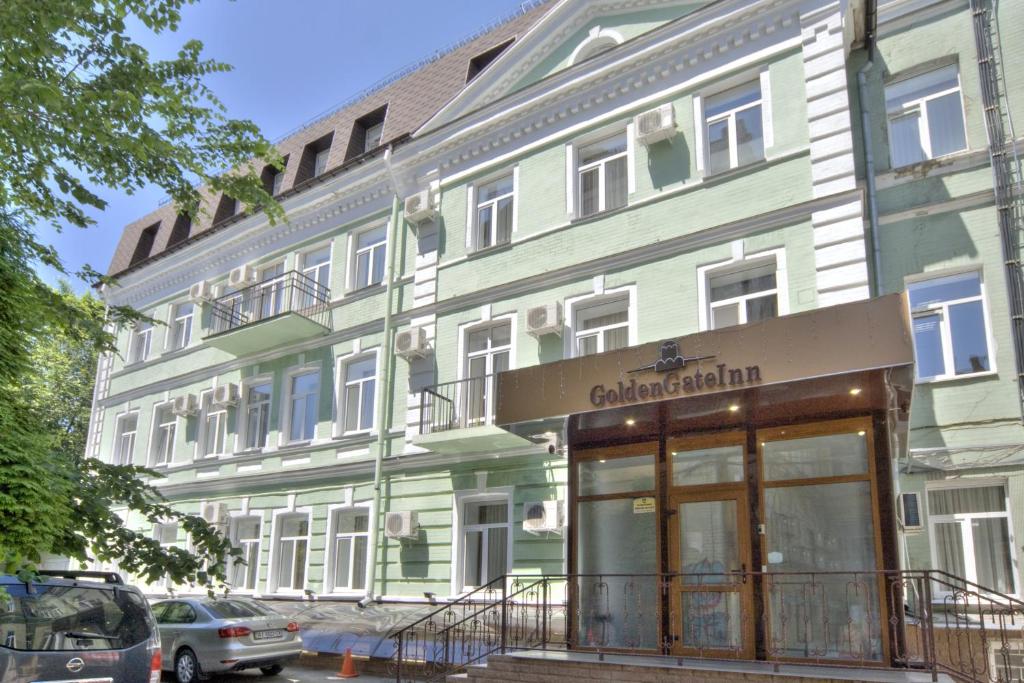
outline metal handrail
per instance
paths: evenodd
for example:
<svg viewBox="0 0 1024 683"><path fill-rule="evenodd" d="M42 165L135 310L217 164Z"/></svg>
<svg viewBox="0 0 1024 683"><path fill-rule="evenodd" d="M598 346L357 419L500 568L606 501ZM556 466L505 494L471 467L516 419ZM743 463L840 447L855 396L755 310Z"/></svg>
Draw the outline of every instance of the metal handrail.
<svg viewBox="0 0 1024 683"><path fill-rule="evenodd" d="M211 317L211 336L231 331L289 313L296 313L328 328L330 321L330 289L303 273L292 270L222 295L210 303Z"/></svg>
<svg viewBox="0 0 1024 683"><path fill-rule="evenodd" d="M442 383L426 387L421 391L420 408L420 434L435 433L476 426L493 424L494 415L494 380L496 373Z"/></svg>

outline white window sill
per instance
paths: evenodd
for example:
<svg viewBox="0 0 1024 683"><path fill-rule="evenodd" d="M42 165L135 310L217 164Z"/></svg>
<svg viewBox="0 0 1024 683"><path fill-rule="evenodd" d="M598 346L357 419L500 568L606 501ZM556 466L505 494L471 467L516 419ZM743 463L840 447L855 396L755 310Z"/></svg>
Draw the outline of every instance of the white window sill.
<svg viewBox="0 0 1024 683"><path fill-rule="evenodd" d="M953 161L961 157L969 156L972 151L969 147L959 150L954 151L943 155L933 157L909 164L898 166L892 166L890 170L895 174L904 174L913 172L931 165L935 162L945 163Z"/></svg>
<svg viewBox="0 0 1024 683"><path fill-rule="evenodd" d="M969 380L978 379L996 376L998 374L996 370L991 370L975 373L957 375L941 376L915 380L915 385L925 385L942 384L965 380Z"/></svg>
<svg viewBox="0 0 1024 683"><path fill-rule="evenodd" d="M315 444L317 440L305 440L285 442L280 444L277 450L280 451L285 451L310 446Z"/></svg>

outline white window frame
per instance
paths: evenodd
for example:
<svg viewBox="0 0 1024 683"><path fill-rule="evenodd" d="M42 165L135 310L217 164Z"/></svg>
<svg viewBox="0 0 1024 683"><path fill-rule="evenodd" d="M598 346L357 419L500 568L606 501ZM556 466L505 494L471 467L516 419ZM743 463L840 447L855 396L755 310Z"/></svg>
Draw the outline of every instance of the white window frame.
<svg viewBox="0 0 1024 683"><path fill-rule="evenodd" d="M563 336L564 351L564 358L578 357L576 339L579 331L577 321L579 311L618 299L628 298L627 316L628 332L628 346L635 346L638 342L637 303L637 285L629 285L622 287L598 291L575 297L567 298L564 304L566 332Z"/></svg>
<svg viewBox="0 0 1024 683"><path fill-rule="evenodd" d="M171 305L171 314L168 328L167 341L164 350L173 351L183 350L191 345L194 330L195 320L195 314L198 304L187 302L178 302ZM179 315L179 308L184 305L192 305L192 311L186 315ZM187 325L187 333L179 345L179 331L182 325Z"/></svg>
<svg viewBox="0 0 1024 683"><path fill-rule="evenodd" d="M140 414L137 409L119 414L115 420L115 434L114 448L112 449L111 464L118 465L129 465L134 464L134 457L137 444ZM124 430L125 420L135 419L135 427L130 430ZM125 457L124 448L125 438L130 435L130 452Z"/></svg>
<svg viewBox="0 0 1024 683"><path fill-rule="evenodd" d="M153 539L157 541L161 548L165 550L178 547L178 537L181 531L181 527L178 522L158 522L153 524L152 535ZM175 529L175 540L170 542L164 542L159 531L164 526L173 526ZM171 588L172 584L169 576L165 574L151 586L164 589L166 592Z"/></svg>
<svg viewBox="0 0 1024 683"><path fill-rule="evenodd" d="M899 494L897 504L898 515L900 523L905 531L914 532L922 530L925 524L924 513L924 509L921 501L922 493L917 491L904 491ZM915 504L918 514L918 525L907 525L905 512L906 504L905 502L908 496L913 496L915 500Z"/></svg>
<svg viewBox="0 0 1024 683"><path fill-rule="evenodd" d="M255 544L256 572L252 588L236 586L231 587L232 592L250 595L258 592L260 573L260 564L264 525L263 511L244 510L246 511L234 511L230 512L229 531L229 538L233 546L242 550L242 558L246 557L246 548L238 544L242 543L238 537L238 524L243 521L258 520L257 539L243 541L248 544ZM236 569L235 565L229 561L228 571L231 576ZM244 569L248 571L248 565Z"/></svg>
<svg viewBox="0 0 1024 683"><path fill-rule="evenodd" d="M214 390L210 389L201 392L199 398L199 423L197 433L196 451L194 456L194 460L212 459L228 454L227 432L228 426L228 409L224 407L218 408L212 405ZM209 429L209 418L214 415L218 416L218 422L217 431L219 431L222 423L224 436L222 446L219 452L206 452L206 441ZM209 397L209 403L206 402L205 398Z"/></svg>
<svg viewBox="0 0 1024 683"><path fill-rule="evenodd" d="M910 308L911 333L916 358L916 340L913 333L913 318L938 312L940 316L940 334L943 352L943 363L946 370L945 374L924 378L919 378L915 362L915 384L926 384L993 375L997 373L995 346L987 297L986 282L982 268L953 269L917 274L905 277L904 282L908 293L907 300L910 307L909 291L913 286L947 277L974 273L978 275L980 291L979 295L941 302L916 309ZM990 369L974 373L955 374L948 371L953 367L952 335L949 324L949 306L966 303L980 300L982 307Z"/></svg>
<svg viewBox="0 0 1024 683"><path fill-rule="evenodd" d="M285 175L285 169L280 170L275 172L271 182L271 196L277 197L283 190L283 186Z"/></svg>
<svg viewBox="0 0 1024 683"><path fill-rule="evenodd" d="M741 167L738 163L738 148L735 137L735 113L761 105L763 153L763 160L767 160L769 149L774 146L773 115L771 103L771 81L769 67L764 65L758 72L747 72L716 82L714 88L695 94L693 98L695 129L695 148L699 151L696 157L698 173L703 177L725 173ZM757 81L760 91L760 98L757 104L753 103L717 115L710 121L705 115L706 100L719 94ZM729 117L730 168L713 174L710 170L710 143L708 135L708 125ZM754 165L756 161L742 167Z"/></svg>
<svg viewBox="0 0 1024 683"><path fill-rule="evenodd" d="M508 347L509 359L509 370L516 369L517 337L517 327L518 317L515 312L507 313L491 317L489 306L484 309L481 319L458 325L458 342L457 379L461 381L469 378L469 363L471 357L492 356L496 348L489 348L484 352L468 353L468 337L473 332L507 323L510 327L510 343ZM489 373L491 385L486 392L485 423L490 424L493 420L494 400L493 359L489 358L486 362ZM456 403L460 410L465 407L461 393L456 398Z"/></svg>
<svg viewBox="0 0 1024 683"><path fill-rule="evenodd" d="M267 450L271 445L270 437L272 432L270 420L274 398L273 394L274 388L273 376L269 373L248 378L242 381L239 388L239 405L236 415L236 435L235 452L259 452ZM248 412L250 407L249 398L249 390L253 385L270 384L271 389L269 398L265 402L267 413L267 435L264 447L247 447L248 435Z"/></svg>
<svg viewBox="0 0 1024 683"><path fill-rule="evenodd" d="M319 419L323 389L323 372L320 362L291 368L285 373L282 394L283 401L281 417L281 429L279 433L279 445L284 446L305 444L315 442L319 431ZM291 413L292 403L292 383L296 377L313 372L318 373L318 382L316 398L317 421L314 425L313 434L309 439L290 440L290 434L293 417Z"/></svg>
<svg viewBox="0 0 1024 683"><path fill-rule="evenodd" d="M385 122L382 120L381 122L365 128L364 135L363 154L367 153L380 146L382 142L382 135ZM376 144L371 146L370 141L376 137ZM374 136L370 134L374 132Z"/></svg>
<svg viewBox="0 0 1024 683"><path fill-rule="evenodd" d="M174 462L175 446L179 431L178 417L171 412L173 400L154 404L152 414L150 446L147 456L147 461L150 467L164 467L171 466ZM161 433L169 426L173 431L169 444L170 452L166 454L166 459L160 461L159 445L161 438ZM160 421L162 411L166 411L170 416L170 420Z"/></svg>
<svg viewBox="0 0 1024 683"><path fill-rule="evenodd" d="M140 321L137 326L133 326L129 335L128 358L127 364L131 365L145 362L150 358L152 351L152 336L154 327L152 323ZM141 343L144 344L140 350L137 345ZM145 338L144 342L138 342L140 338ZM140 330L139 326L146 326Z"/></svg>
<svg viewBox="0 0 1024 683"><path fill-rule="evenodd" d="M474 252L511 244L514 236L518 229L519 197L519 165L517 164L510 168L504 168L500 171L488 175L472 183L467 186L467 218L466 249L470 252ZM494 232L490 245L482 248L478 227L479 213L481 209L490 206L494 217L497 212L497 206L500 201L510 197L512 201L512 215L508 242L500 244L495 242L497 224L492 219L492 228ZM478 201L478 192L479 188L501 179L510 175L512 179L512 188L511 192L483 202Z"/></svg>
<svg viewBox="0 0 1024 683"><path fill-rule="evenodd" d="M918 118L919 141L924 157L923 161L950 156L969 149L962 83L959 64L949 64L884 83L886 89L906 81L950 68L955 69L957 85L905 103L899 110L890 110L886 102L886 119L890 153L890 168L905 168L914 164L896 166L893 157L893 134L892 125L894 120L916 114ZM930 126L928 111L928 106L931 101L953 93L959 93L961 120L963 126L965 146L959 150L955 150L939 156L934 156L931 145Z"/></svg>
<svg viewBox="0 0 1024 683"><path fill-rule="evenodd" d="M961 542L964 552L965 579L978 584L971 519L1005 518L1007 522L1009 555L1011 563L1011 578L1015 589L1008 595L1015 596L1020 595L1020 583L1018 562L1008 481L1004 478L964 478L926 483L924 496L927 513L927 525L932 566L937 567L939 563L938 545L935 533L935 525L939 523L959 523L961 528ZM961 489L1000 486L1004 494L1004 510L996 512L944 514L931 513L928 492L936 490Z"/></svg>
<svg viewBox="0 0 1024 683"><path fill-rule="evenodd" d="M371 290L375 287L381 287L386 286L387 276L387 267L390 245L389 235L390 231L388 222L384 224L376 223L353 231L349 234L348 262L349 266L346 289L349 293L360 292L366 290ZM357 262L359 255L365 252L371 252L370 263L370 277L372 277L372 251L383 247L385 268L380 282L372 282L364 286L357 286ZM370 247L358 248L358 237L364 234L382 228L384 232L384 241Z"/></svg>
<svg viewBox="0 0 1024 683"><path fill-rule="evenodd" d="M271 549L268 584L268 592L275 594L301 595L306 587L310 585L309 566L310 562L313 521L312 507L297 507L277 510L273 511L272 524ZM288 516L307 516L307 533L305 537L300 536L288 537L288 540L297 540L305 538L306 546L303 587L299 589L291 588L282 588L279 573L279 567L281 552L283 517ZM295 566L293 549L293 564L292 569L294 577Z"/></svg>
<svg viewBox="0 0 1024 683"><path fill-rule="evenodd" d="M568 186L573 190L568 193L573 199L569 213L575 218L591 218L609 211L606 207L606 165L611 161L626 158L626 203L615 210L629 208L629 198L635 191L636 176L635 169L635 150L633 122L624 124L617 124L581 138L570 144L568 152L572 167L572 175ZM588 146L620 135L625 136L626 151L581 165L579 161L579 150ZM584 216L582 212L582 189L580 179L582 173L598 168L598 210Z"/></svg>
<svg viewBox="0 0 1024 683"><path fill-rule="evenodd" d="M356 537L362 536L367 539L367 556L365 569L367 580L372 559L369 554L370 544L370 535L373 531L374 523L373 507L371 501L351 502L352 492L350 487L346 492L346 501L339 504L329 505L327 509L328 519L326 559L323 582L324 592L329 594L344 595L364 594L367 587L355 588L351 587L352 573L354 569L354 563L350 562L349 567L349 587L338 587L334 581L338 561L337 552L337 538L342 535L353 539L352 548ZM368 530L364 532L355 532L342 534L338 532L338 514L346 512L365 512L368 517Z"/></svg>
<svg viewBox="0 0 1024 683"><path fill-rule="evenodd" d="M337 357L335 380L335 404L337 413L334 429L334 437L339 438L352 435L377 433L377 412L380 387L380 347L368 349L361 349L345 355ZM370 426L366 429L350 430L345 430L347 405L345 392L350 383L346 382L346 374L348 367L351 363L360 361L372 357L374 361L375 371L373 377L358 381L354 383L363 384L369 381L374 381L374 391L373 406ZM360 387L360 405L362 405L362 387Z"/></svg>
<svg viewBox="0 0 1024 683"><path fill-rule="evenodd" d="M331 291L331 281L333 274L334 250L334 240L329 241L308 247L297 253L296 258L297 268L301 274L309 278ZM306 266L306 259L309 255L325 248L328 250L328 260L324 263L318 264L314 266ZM326 274L323 282L320 282L317 272L321 271L326 268Z"/></svg>
<svg viewBox="0 0 1024 683"><path fill-rule="evenodd" d="M466 587L464 581L465 558L464 557L465 547L464 536L467 531L481 526L476 524L468 525L464 524L464 511L466 503L505 501L508 507L507 520L508 529L506 555L506 573L512 572L514 565L513 553L515 524L514 509L514 486L495 487L482 490L454 491L452 515L453 523L452 549L451 596L454 597L473 590L476 586ZM498 577L488 577L492 580ZM484 525L488 527L498 525Z"/></svg>
<svg viewBox="0 0 1024 683"><path fill-rule="evenodd" d="M248 302L250 316L255 321L276 317L288 310L289 303L286 299L288 288L286 282L288 272L286 260L283 258L256 266L257 278L256 286L253 290L253 299ZM280 274L267 276L266 271L280 269ZM268 307L266 303L269 298L269 312L266 316L263 309Z"/></svg>
<svg viewBox="0 0 1024 683"><path fill-rule="evenodd" d="M327 148L316 153L314 159L314 165L312 177L314 178L319 176L326 172L330 154L330 147Z"/></svg>
<svg viewBox="0 0 1024 683"><path fill-rule="evenodd" d="M775 263L777 310L778 318L789 314L790 310L786 248L771 249L748 254L743 253L743 242L734 242L733 247L733 257L697 267L697 284L699 305L698 316L699 331L711 330L712 315L711 317L712 303L710 299L710 279L716 275L744 268L749 261L751 267L757 267L756 261L768 262L772 258ZM744 301L749 298L758 298L773 290L765 290L755 294L741 296L715 303L720 306L735 302ZM744 306L740 306L740 324L746 324L746 311Z"/></svg>

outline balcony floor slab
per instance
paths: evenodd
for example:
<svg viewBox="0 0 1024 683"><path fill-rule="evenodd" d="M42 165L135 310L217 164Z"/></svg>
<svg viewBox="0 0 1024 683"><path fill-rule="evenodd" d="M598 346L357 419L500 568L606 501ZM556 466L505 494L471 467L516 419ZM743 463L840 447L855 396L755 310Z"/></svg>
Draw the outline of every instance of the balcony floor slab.
<svg viewBox="0 0 1024 683"><path fill-rule="evenodd" d="M286 312L273 317L268 318L227 331L205 337L204 341L209 345L237 356L243 356L299 341L325 335L329 332L328 328L296 312Z"/></svg>
<svg viewBox="0 0 1024 683"><path fill-rule="evenodd" d="M421 434L412 439L413 444L440 453L458 454L512 449L533 445L533 442L494 425L483 425Z"/></svg>

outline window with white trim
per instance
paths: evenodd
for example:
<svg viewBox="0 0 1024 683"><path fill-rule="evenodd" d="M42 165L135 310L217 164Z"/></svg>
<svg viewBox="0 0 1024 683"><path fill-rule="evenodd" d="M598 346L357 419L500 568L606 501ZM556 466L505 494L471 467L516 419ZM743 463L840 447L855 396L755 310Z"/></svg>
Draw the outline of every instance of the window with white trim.
<svg viewBox="0 0 1024 683"><path fill-rule="evenodd" d="M509 243L513 227L515 196L514 174L511 172L498 178L475 187L474 248L478 250Z"/></svg>
<svg viewBox="0 0 1024 683"><path fill-rule="evenodd" d="M1003 594L1016 594L1015 563L1006 487L1002 484L987 484L960 488L936 488L928 490L928 519L936 568Z"/></svg>
<svg viewBox="0 0 1024 683"><path fill-rule="evenodd" d="M178 524L174 522L158 523L154 524L153 537L164 551L172 548L177 547L178 535ZM166 589L170 587L171 583L169 575L165 575L156 582L155 586Z"/></svg>
<svg viewBox="0 0 1024 683"><path fill-rule="evenodd" d="M628 151L627 136L624 131L598 141L581 145L576 152L576 174L578 205L577 216L584 217L626 206L627 201L628 183Z"/></svg>
<svg viewBox="0 0 1024 683"><path fill-rule="evenodd" d="M343 432L347 434L368 431L373 428L375 405L377 358L375 353L346 360L343 365L341 396Z"/></svg>
<svg viewBox="0 0 1024 683"><path fill-rule="evenodd" d="M573 346L574 356L585 356L626 347L629 345L629 298L626 294L599 298L594 302L581 303L574 308L574 342Z"/></svg>
<svg viewBox="0 0 1024 683"><path fill-rule="evenodd" d="M314 160L313 177L317 177L325 172L330 152L329 147L316 153Z"/></svg>
<svg viewBox="0 0 1024 683"><path fill-rule="evenodd" d="M151 322L143 321L139 321L132 330L129 347L128 363L137 363L147 360L150 354L153 326Z"/></svg>
<svg viewBox="0 0 1024 683"><path fill-rule="evenodd" d="M244 435L243 447L247 450L266 448L269 432L269 426L272 390L272 384L270 380L245 384L244 395L244 410L245 420L243 429Z"/></svg>
<svg viewBox="0 0 1024 683"><path fill-rule="evenodd" d="M363 152L365 153L373 150L380 146L383 132L384 123L382 120L381 122L370 126L366 128L365 133Z"/></svg>
<svg viewBox="0 0 1024 683"><path fill-rule="evenodd" d="M129 413L119 417L116 424L116 434L112 464L117 465L128 465L133 463L138 421L138 413Z"/></svg>
<svg viewBox="0 0 1024 683"><path fill-rule="evenodd" d="M387 231L387 226L380 226L375 228L357 233L354 237L353 261L352 266L353 277L352 288L356 290L379 284L383 281L384 277Z"/></svg>
<svg viewBox="0 0 1024 683"><path fill-rule="evenodd" d="M509 513L508 496L503 495L484 499L472 499L461 502L461 556L460 560L462 584L461 589L465 591L482 586L495 579L508 573L510 566L508 545L511 534L511 521Z"/></svg>
<svg viewBox="0 0 1024 683"><path fill-rule="evenodd" d="M194 304L190 302L184 302L174 306L174 315L171 327L171 339L170 350L176 350L184 348L191 342L194 315Z"/></svg>
<svg viewBox="0 0 1024 683"><path fill-rule="evenodd" d="M244 517L234 517L231 522L230 537L233 546L239 549L245 564L234 564L231 568L231 585L234 590L243 590L250 591L255 590L258 577L260 558L261 528L261 518L257 516L246 516Z"/></svg>
<svg viewBox="0 0 1024 683"><path fill-rule="evenodd" d="M276 589L280 591L301 591L305 586L305 576L308 551L309 515L305 513L280 515L277 521L279 528L278 532L275 574Z"/></svg>
<svg viewBox="0 0 1024 683"><path fill-rule="evenodd" d="M918 380L934 380L982 373L992 370L991 342L989 338L985 300L980 272L974 271L908 283L907 288L911 311L916 361L916 372Z"/></svg>
<svg viewBox="0 0 1024 683"><path fill-rule="evenodd" d="M964 115L958 66L954 64L909 78L886 84L885 91L892 168L898 168L967 149Z"/></svg>
<svg viewBox="0 0 1024 683"><path fill-rule="evenodd" d="M764 159L764 127L761 84L759 79L707 97L704 102L704 129L706 141L707 173L713 174L750 164Z"/></svg>
<svg viewBox="0 0 1024 683"><path fill-rule="evenodd" d="M259 269L259 285L255 292L256 301L254 303L253 309L260 320L272 317L281 313L283 309L285 291L284 262L280 262Z"/></svg>
<svg viewBox="0 0 1024 683"><path fill-rule="evenodd" d="M465 427L489 423L494 413L494 404L493 392L495 375L510 368L512 345L511 322L506 319L484 326L474 328L466 332L465 361L465 381L461 388L461 407Z"/></svg>
<svg viewBox="0 0 1024 683"><path fill-rule="evenodd" d="M156 407L154 411L152 454L149 459L152 466L162 466L172 464L174 457L174 449L177 427L177 418L172 411L172 404L168 403Z"/></svg>
<svg viewBox="0 0 1024 683"><path fill-rule="evenodd" d="M333 537L331 541L332 564L331 589L335 591L352 591L365 589L366 582L368 555L369 521L370 517L368 508L359 508L339 509L334 511L331 525Z"/></svg>
<svg viewBox="0 0 1024 683"><path fill-rule="evenodd" d="M315 287L316 291L303 293L303 307L310 306L323 299L329 291L330 283L331 257L331 248L329 244L324 246L301 254L301 271L311 282L311 286Z"/></svg>
<svg viewBox="0 0 1024 683"><path fill-rule="evenodd" d="M320 370L310 370L291 375L288 381L287 412L288 422L287 441L292 442L310 441L315 438L318 418L320 383Z"/></svg>
<svg viewBox="0 0 1024 683"><path fill-rule="evenodd" d="M226 450L227 419L228 415L226 408L213 406L213 391L207 391L202 394L200 402L200 427L199 442L200 448L199 457L212 457L225 454Z"/></svg>
<svg viewBox="0 0 1024 683"><path fill-rule="evenodd" d="M707 271L707 298L709 329L716 329L776 317L779 313L779 277L776 257L764 259L749 259Z"/></svg>
<svg viewBox="0 0 1024 683"><path fill-rule="evenodd" d="M270 194L275 197L281 194L283 188L283 184L285 176L284 170L279 170L281 171L272 172L270 187Z"/></svg>

